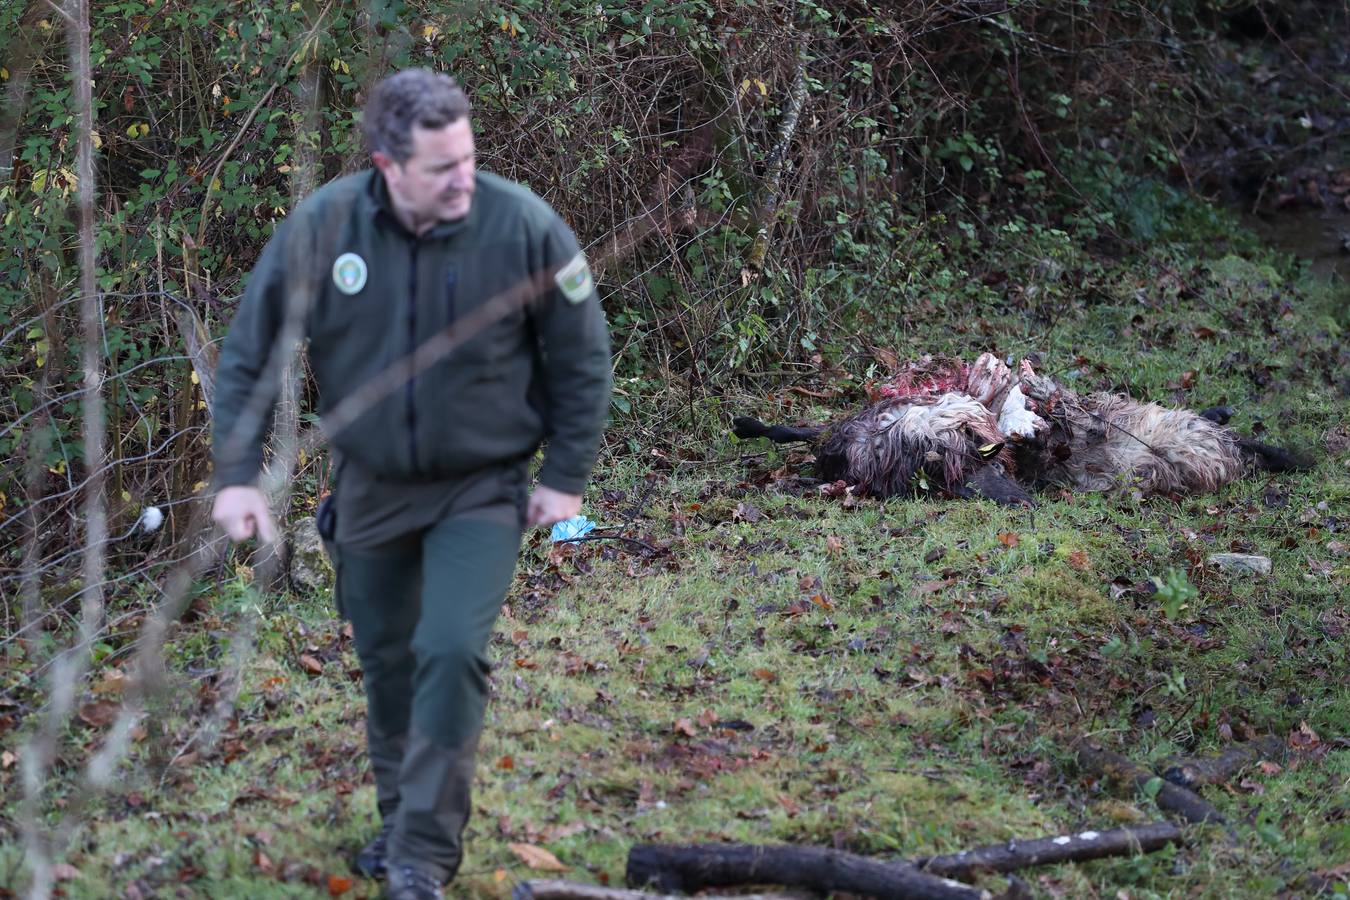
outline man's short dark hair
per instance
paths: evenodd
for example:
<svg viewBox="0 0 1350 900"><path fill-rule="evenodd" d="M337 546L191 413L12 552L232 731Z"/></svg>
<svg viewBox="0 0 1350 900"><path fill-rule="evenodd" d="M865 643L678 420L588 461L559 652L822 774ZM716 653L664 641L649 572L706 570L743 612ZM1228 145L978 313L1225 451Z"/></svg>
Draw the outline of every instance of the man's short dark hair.
<svg viewBox="0 0 1350 900"><path fill-rule="evenodd" d="M381 80L372 91L362 113L362 127L369 152L382 152L398 163L406 162L413 152L412 131L415 126L431 129L438 129L470 115L470 105L466 94L452 77L425 69L407 69Z"/></svg>

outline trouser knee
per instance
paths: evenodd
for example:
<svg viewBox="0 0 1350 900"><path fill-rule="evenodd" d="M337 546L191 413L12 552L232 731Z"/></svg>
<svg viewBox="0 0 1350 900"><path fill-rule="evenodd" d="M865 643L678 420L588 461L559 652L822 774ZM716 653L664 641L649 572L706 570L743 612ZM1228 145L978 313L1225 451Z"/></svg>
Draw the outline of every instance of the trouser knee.
<svg viewBox="0 0 1350 900"><path fill-rule="evenodd" d="M460 746L477 734L483 720L489 690L488 677L490 666L484 653L480 649L451 645L417 653L416 698L413 704L414 725L419 731L438 742L450 746Z"/></svg>

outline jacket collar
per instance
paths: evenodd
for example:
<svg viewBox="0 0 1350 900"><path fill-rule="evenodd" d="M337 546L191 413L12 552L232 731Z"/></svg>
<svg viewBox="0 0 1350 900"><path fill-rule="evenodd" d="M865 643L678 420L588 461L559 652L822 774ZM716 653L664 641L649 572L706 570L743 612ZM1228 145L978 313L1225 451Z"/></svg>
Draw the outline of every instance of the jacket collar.
<svg viewBox="0 0 1350 900"><path fill-rule="evenodd" d="M390 227L409 237L413 236L395 214L385 181L378 169L370 168L366 173L366 182L359 195L363 215L386 227ZM456 235L467 229L471 230L479 219L480 195L477 188L481 186L481 180L475 175L476 188L474 200L471 204L469 214L462 219L439 223L421 235L420 239L444 238Z"/></svg>

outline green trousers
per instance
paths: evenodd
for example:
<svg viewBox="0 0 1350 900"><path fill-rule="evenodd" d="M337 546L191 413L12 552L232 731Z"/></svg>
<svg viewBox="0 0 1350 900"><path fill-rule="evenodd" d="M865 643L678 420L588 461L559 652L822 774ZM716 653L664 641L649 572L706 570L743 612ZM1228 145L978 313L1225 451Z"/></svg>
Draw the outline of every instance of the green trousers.
<svg viewBox="0 0 1350 900"><path fill-rule="evenodd" d="M487 702L489 663L484 652L515 568L522 533L515 505L507 508L482 507L456 514L375 547L335 545L338 605L352 624L368 701L367 734L379 810L389 832L388 865L412 865L445 882L453 878L462 858L462 833L469 816L475 752Z"/></svg>

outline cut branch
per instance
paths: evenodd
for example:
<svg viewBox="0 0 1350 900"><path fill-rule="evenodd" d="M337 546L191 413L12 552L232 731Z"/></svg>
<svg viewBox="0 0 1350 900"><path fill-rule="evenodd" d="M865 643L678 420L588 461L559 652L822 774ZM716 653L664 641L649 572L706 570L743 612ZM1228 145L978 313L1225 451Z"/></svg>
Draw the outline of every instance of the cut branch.
<svg viewBox="0 0 1350 900"><path fill-rule="evenodd" d="M1176 758L1169 760L1162 776L1169 782L1191 790L1201 785L1223 784L1245 769L1263 760L1282 761L1285 754L1285 744L1278 736L1266 735L1245 743L1235 745L1226 749L1216 757L1204 758Z"/></svg>
<svg viewBox="0 0 1350 900"><path fill-rule="evenodd" d="M968 881L980 872L1006 873L1033 866L1082 861L1114 856L1126 856L1154 851L1172 843L1181 843L1182 837L1181 828L1169 822L1158 822L1142 826L1121 828L1103 832L1088 831L1055 837L1023 841L1012 840L1004 844L985 846L957 853L916 859L913 863L925 872Z"/></svg>
<svg viewBox="0 0 1350 900"><path fill-rule="evenodd" d="M1145 792L1150 784L1156 779L1160 786L1154 799L1159 808L1176 814L1189 823L1198 824L1208 823L1225 824L1225 819L1216 808L1187 788L1167 782L1123 756L1090 743L1084 743L1078 752L1078 762L1085 771L1113 782L1119 787Z"/></svg>
<svg viewBox="0 0 1350 900"><path fill-rule="evenodd" d="M631 887L651 887L661 891L689 893L706 888L745 885L777 884L825 892L838 891L870 895L889 900L989 900L991 893L949 879L922 872L907 862L884 862L830 849L807 847L721 844L696 846L640 845L633 847L628 858L626 880Z"/></svg>
<svg viewBox="0 0 1350 900"><path fill-rule="evenodd" d="M512 890L512 900L685 900L675 895L647 893L643 891L604 887L557 880L522 881ZM770 894L739 894L729 898L702 894L701 900L806 900L813 895L798 893L774 893Z"/></svg>

